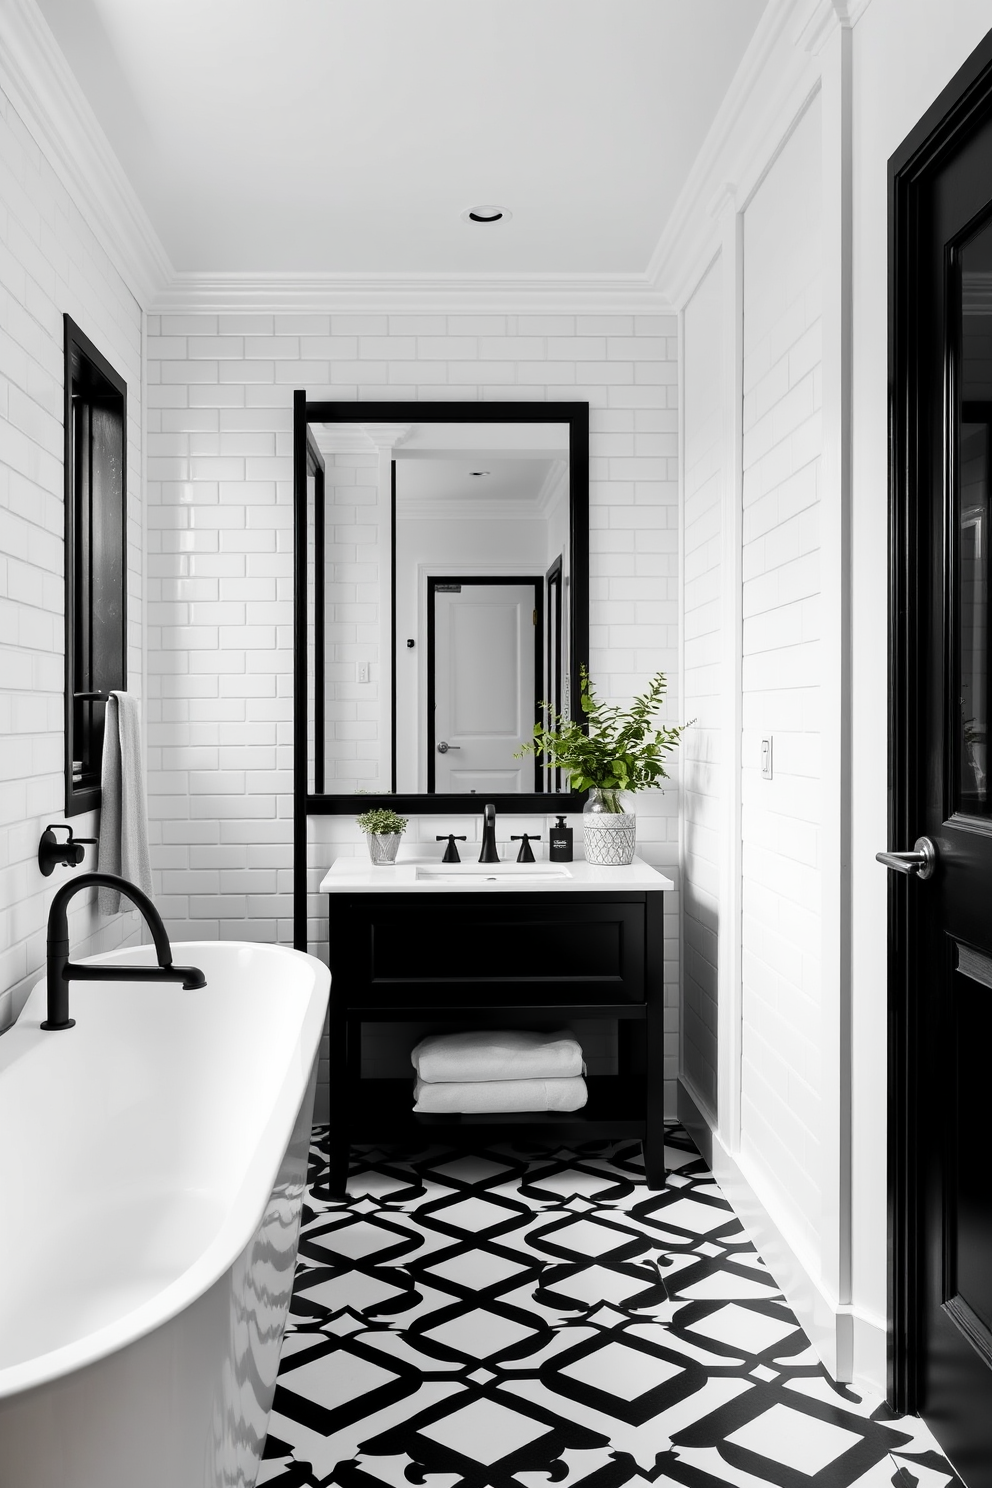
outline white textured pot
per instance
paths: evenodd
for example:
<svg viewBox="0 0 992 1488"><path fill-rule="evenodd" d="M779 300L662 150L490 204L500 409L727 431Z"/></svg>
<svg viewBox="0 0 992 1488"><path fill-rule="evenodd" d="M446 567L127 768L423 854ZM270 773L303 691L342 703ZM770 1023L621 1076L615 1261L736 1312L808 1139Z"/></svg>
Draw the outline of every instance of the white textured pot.
<svg viewBox="0 0 992 1488"><path fill-rule="evenodd" d="M583 829L586 861L601 866L625 866L633 860L636 842L636 817L631 813L616 809L620 805L619 792L592 790L583 810Z"/></svg>
<svg viewBox="0 0 992 1488"><path fill-rule="evenodd" d="M368 833L367 838L371 861L375 865L391 865L395 863L402 835L401 833L382 834Z"/></svg>

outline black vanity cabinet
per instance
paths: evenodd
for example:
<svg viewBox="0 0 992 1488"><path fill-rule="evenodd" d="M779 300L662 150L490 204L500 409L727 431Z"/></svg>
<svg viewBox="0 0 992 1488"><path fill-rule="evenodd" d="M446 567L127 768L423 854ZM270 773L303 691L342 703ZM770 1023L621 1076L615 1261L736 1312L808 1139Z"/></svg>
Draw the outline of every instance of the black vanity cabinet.
<svg viewBox="0 0 992 1488"><path fill-rule="evenodd" d="M412 1147L435 1141L474 1145L517 1140L579 1143L596 1139L641 1139L649 1188L664 1185L663 1056L663 878L642 864L642 873L657 878L659 888L484 891L349 889L343 881L329 893L330 994L330 1143L332 1192L345 1192L351 1143L386 1143ZM401 1080L362 1077L362 1039L365 1026L383 1022L429 1024L439 1031L501 1027L554 1029L573 1020L610 1019L617 1029L616 1073L588 1077L588 1104L578 1112L432 1116L413 1112L414 1071ZM334 882L334 869L321 888Z"/></svg>

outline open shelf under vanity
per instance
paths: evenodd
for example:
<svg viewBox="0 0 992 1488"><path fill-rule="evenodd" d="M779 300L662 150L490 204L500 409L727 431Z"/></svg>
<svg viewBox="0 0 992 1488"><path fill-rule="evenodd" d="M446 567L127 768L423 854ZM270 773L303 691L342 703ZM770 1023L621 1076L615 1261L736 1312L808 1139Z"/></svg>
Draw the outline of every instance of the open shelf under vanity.
<svg viewBox="0 0 992 1488"><path fill-rule="evenodd" d="M648 1185L656 1189L664 1184L663 1070L663 901L668 882L641 863L634 887L625 887L624 869L613 869L615 888L459 893L404 891L398 877L364 875L356 888L354 863L330 871L321 887L329 896L329 936L332 979L329 1025L331 1191L346 1192L350 1145L368 1143L409 1149L442 1139L455 1145L504 1141L570 1143L625 1139L642 1141ZM413 1112L413 1069L408 1077L370 1077L362 1068L365 1025L412 1024L442 1033L463 1028L531 1027L552 1030L592 1020L615 1028L615 1071L587 1076L588 1103L578 1111L445 1115Z"/></svg>

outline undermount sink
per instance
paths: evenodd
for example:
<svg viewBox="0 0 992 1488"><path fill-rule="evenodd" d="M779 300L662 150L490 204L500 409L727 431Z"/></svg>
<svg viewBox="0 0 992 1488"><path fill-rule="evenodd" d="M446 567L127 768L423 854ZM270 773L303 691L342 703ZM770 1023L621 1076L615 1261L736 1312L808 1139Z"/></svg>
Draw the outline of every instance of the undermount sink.
<svg viewBox="0 0 992 1488"><path fill-rule="evenodd" d="M525 879L529 882L556 881L571 878L570 871L564 867L538 863L529 864L509 863L484 864L476 862L433 866L418 865L416 869L416 881L443 883L464 883L468 878L479 883L518 881Z"/></svg>

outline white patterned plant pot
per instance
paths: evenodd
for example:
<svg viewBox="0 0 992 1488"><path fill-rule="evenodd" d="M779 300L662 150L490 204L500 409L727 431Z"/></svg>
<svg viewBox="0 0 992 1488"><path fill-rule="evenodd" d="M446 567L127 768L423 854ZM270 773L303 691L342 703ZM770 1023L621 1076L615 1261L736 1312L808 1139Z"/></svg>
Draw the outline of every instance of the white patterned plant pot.
<svg viewBox="0 0 992 1488"><path fill-rule="evenodd" d="M367 838L370 856L373 865L391 865L395 864L398 849L401 839L402 833L383 834L368 833Z"/></svg>
<svg viewBox="0 0 992 1488"><path fill-rule="evenodd" d="M583 817L585 857L588 862L602 866L622 866L630 864L635 853L636 818L633 814L596 812Z"/></svg>

